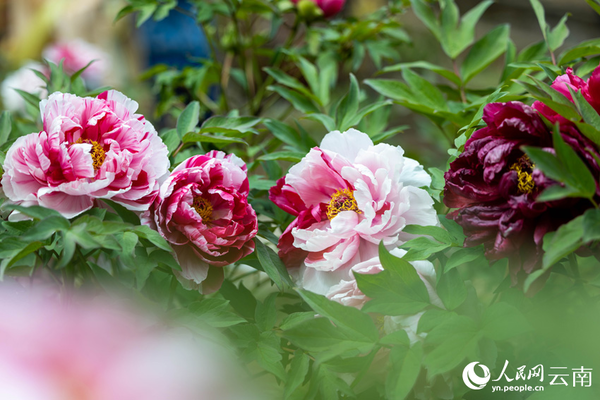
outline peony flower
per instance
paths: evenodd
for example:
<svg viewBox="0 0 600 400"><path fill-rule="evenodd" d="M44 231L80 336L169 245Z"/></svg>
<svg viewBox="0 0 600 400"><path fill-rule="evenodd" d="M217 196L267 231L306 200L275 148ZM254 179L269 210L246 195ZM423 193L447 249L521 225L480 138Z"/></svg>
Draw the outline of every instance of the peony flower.
<svg viewBox="0 0 600 400"><path fill-rule="evenodd" d="M5 109L15 112L24 113L26 110L26 102L15 89L21 90L37 96L43 99L47 97L46 83L31 70L36 70L41 72L48 76L47 67L37 62L32 61L27 63L22 67L16 71L8 75L2 83L1 90L3 105Z"/></svg>
<svg viewBox="0 0 600 400"><path fill-rule="evenodd" d="M584 97L592 106L598 112L600 112L600 67L596 67L589 79L585 81L574 74L572 68L567 68L566 74L557 77L551 86L570 100L573 101L569 88L575 92L580 91ZM539 100L533 103L533 108L540 112L543 116L552 122L559 122L562 124L573 124Z"/></svg>
<svg viewBox="0 0 600 400"><path fill-rule="evenodd" d="M537 196L547 187L557 183L543 175L521 149L524 145L544 148L552 153L552 135L534 109L519 102L489 104L485 107L483 118L487 126L475 132L466 143L464 151L451 165L445 175L446 183L443 202L449 207L459 209L448 215L463 227L466 237L465 246L474 246L484 243L487 257L493 260L509 257L514 280L521 266L527 274L537 268L542 254L542 240L545 233L552 231L582 213L591 206L587 200L570 198L551 202L536 202ZM581 155L584 148L582 134L567 131L562 133L564 140ZM598 175L600 171L596 162L595 167Z"/></svg>
<svg viewBox="0 0 600 400"><path fill-rule="evenodd" d="M288 227L279 240L279 255L290 269L303 265L302 285L320 293L332 290L342 294L330 296L343 303L359 303L363 300L355 287L352 270L362 273L378 273L378 246L381 241L390 250L413 237L401 231L408 224L437 225L438 221L431 198L425 190L418 187L430 185L431 179L417 161L404 157L402 148L385 144L374 145L367 135L353 129L344 133L332 132L325 136L320 147L314 148L270 190L270 199L283 210L297 217Z"/></svg>
<svg viewBox="0 0 600 400"><path fill-rule="evenodd" d="M129 400L134 399L157 400L171 399L186 400L203 400L234 399L236 387L230 382L232 366L221 349L183 329L168 329L157 322L155 317L121 305L73 298L63 304L58 297L41 296L37 293L19 292L14 286L4 284L0 290L0 386L0 398L26 400Z"/></svg>
<svg viewBox="0 0 600 400"><path fill-rule="evenodd" d="M142 217L142 222L156 230L172 245L177 259L183 269L179 276L186 287L197 289L204 293L215 292L220 286L224 277L222 267L235 262L253 252L254 244L252 240L258 231L258 224L255 212L248 203L249 184L244 161L232 154L228 155L219 151L212 151L204 155L191 157L174 169L170 176L161 186L159 195L148 211Z"/></svg>
<svg viewBox="0 0 600 400"><path fill-rule="evenodd" d="M83 68L92 61L94 61L81 75L85 80L93 85L97 85L102 83L106 77L110 64L110 58L108 54L98 47L83 40L79 39L55 43L50 45L44 49L42 54L43 58L57 65L63 60L63 68L67 73L72 74Z"/></svg>
<svg viewBox="0 0 600 400"><path fill-rule="evenodd" d="M18 138L7 152L1 184L6 195L12 202L26 206L38 205L57 210L67 218L72 218L91 208L95 199L110 199L133 211L146 211L157 194L159 186L158 180L167 173L169 168L168 151L151 124L141 115L135 113L139 105L118 91L107 91L94 98L82 98L71 94L55 93L40 103L44 130Z"/></svg>
<svg viewBox="0 0 600 400"><path fill-rule="evenodd" d="M333 16L337 14L341 11L345 4L346 0L292 0L293 4L297 4L303 1L308 1L312 2L318 6L323 13L324 17L328 18Z"/></svg>

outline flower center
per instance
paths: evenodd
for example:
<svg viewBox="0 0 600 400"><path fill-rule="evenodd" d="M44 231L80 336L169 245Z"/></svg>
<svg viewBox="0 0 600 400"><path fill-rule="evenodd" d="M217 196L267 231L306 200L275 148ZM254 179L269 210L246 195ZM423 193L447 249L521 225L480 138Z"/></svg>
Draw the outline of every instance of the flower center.
<svg viewBox="0 0 600 400"><path fill-rule="evenodd" d="M102 145L97 142L92 140L79 138L75 143L83 143L92 144L92 148L90 154L93 160L93 165L95 172L101 167L104 162L106 157L104 149Z"/></svg>
<svg viewBox="0 0 600 400"><path fill-rule="evenodd" d="M535 188L535 184L532 177L532 173L535 166L527 155L522 155L509 169L516 171L518 175L518 189L520 193L527 194L531 193Z"/></svg>
<svg viewBox="0 0 600 400"><path fill-rule="evenodd" d="M211 203L207 200L198 196L194 198L192 206L194 208L205 224L211 221L213 210Z"/></svg>
<svg viewBox="0 0 600 400"><path fill-rule="evenodd" d="M340 212L345 211L354 211L359 214L362 213L358 207L358 205L352 191L349 189L341 189L332 195L330 202L327 208L327 216L330 221L337 216Z"/></svg>

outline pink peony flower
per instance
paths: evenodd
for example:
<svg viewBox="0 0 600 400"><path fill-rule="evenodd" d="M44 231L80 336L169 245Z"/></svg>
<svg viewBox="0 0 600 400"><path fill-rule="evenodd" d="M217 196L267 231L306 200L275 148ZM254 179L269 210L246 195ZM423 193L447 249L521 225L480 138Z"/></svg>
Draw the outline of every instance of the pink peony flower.
<svg viewBox="0 0 600 400"><path fill-rule="evenodd" d="M570 90L575 92L580 91L585 99L589 102L596 111L600 113L600 67L597 67L592 73L588 80L586 81L574 74L572 68L567 68L566 74L557 77L551 85L551 87L565 96L571 101L573 101ZM532 107L553 123L558 122L561 124L573 125L574 124L543 103L539 101L535 101Z"/></svg>
<svg viewBox="0 0 600 400"><path fill-rule="evenodd" d="M55 93L40 103L44 130L18 138L8 151L3 167L4 173L1 183L6 195L12 202L26 206L38 205L57 210L65 217L72 218L91 208L97 198L111 199L134 211L146 211L157 194L159 186L158 179L167 173L169 168L168 151L151 124L141 115L135 113L139 105L118 91L107 91L94 98L81 98L72 94ZM17 217L13 212L12 219Z"/></svg>
<svg viewBox="0 0 600 400"><path fill-rule="evenodd" d="M110 61L109 55L100 48L81 39L60 42L52 44L45 48L42 54L43 58L58 65L64 58L63 65L64 69L67 73L72 74L83 68L92 61L94 61L81 75L85 80L94 85L100 84L105 78L108 72Z"/></svg>
<svg viewBox="0 0 600 400"><path fill-rule="evenodd" d="M360 296L354 288L352 270L360 269L364 273L377 273L378 246L381 241L391 250L412 237L401 230L408 224L437 225L438 221L431 197L425 190L418 188L431 184L431 179L416 160L404 157L402 148L384 144L375 145L366 134L352 129L344 133L336 131L326 135L319 148L314 148L270 190L270 199L279 207L297 217L281 236L279 243L279 255L289 268L304 266L303 283L304 287L314 287L323 280L328 288L337 285L341 286L330 290L346 293L334 298L343 303ZM314 290L321 293L324 289Z"/></svg>
<svg viewBox="0 0 600 400"><path fill-rule="evenodd" d="M161 186L159 195L148 211L142 217L142 222L156 230L171 244L182 269L180 276L182 283L188 287L207 293L217 290L221 285L223 278L223 267L239 260L254 250L253 239L259 229L255 212L248 203L249 184L244 162L233 154L228 155L219 151L212 151L204 155L191 157L178 166Z"/></svg>
<svg viewBox="0 0 600 400"><path fill-rule="evenodd" d="M1 88L1 95L4 108L11 111L22 113L26 112L26 102L15 89L21 90L38 96L43 99L48 97L45 82L31 70L41 71L44 75L49 76L49 72L47 66L32 61L27 63L19 69L8 75L2 83Z"/></svg>
<svg viewBox="0 0 600 400"><path fill-rule="evenodd" d="M335 15L341 11L345 4L346 0L308 0L314 3L323 11L323 15L327 18ZM301 0L292 0L293 4L298 4Z"/></svg>
<svg viewBox="0 0 600 400"><path fill-rule="evenodd" d="M171 399L186 400L204 400L233 399L235 388L231 383L228 371L233 369L221 350L184 329L170 330L160 325L153 316L115 304L73 298L67 303L62 303L58 297L43 297L36 293L17 292L13 286L4 284L0 292L0 398L26 400L129 400L134 399L157 400Z"/></svg>

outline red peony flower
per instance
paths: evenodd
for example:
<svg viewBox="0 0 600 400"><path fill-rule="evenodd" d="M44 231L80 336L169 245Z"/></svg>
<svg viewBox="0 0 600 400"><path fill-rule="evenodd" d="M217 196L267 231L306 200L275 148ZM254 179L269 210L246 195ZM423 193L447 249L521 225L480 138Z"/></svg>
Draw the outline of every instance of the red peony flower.
<svg viewBox="0 0 600 400"><path fill-rule="evenodd" d="M239 260L254 251L254 244L252 240L258 231L258 224L255 212L248 203L249 184L244 162L236 156L217 151L212 151L204 155L191 157L178 166L161 186L159 194L149 210L142 217L142 222L156 230L172 245L177 259L183 269L179 275L183 284L207 294L218 289L223 281L223 267Z"/></svg>

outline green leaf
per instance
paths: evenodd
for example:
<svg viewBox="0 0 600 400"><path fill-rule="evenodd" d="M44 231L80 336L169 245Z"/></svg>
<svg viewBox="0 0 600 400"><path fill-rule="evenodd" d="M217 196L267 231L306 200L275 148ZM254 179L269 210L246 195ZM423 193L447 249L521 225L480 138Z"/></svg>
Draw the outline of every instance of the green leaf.
<svg viewBox="0 0 600 400"><path fill-rule="evenodd" d="M336 123L339 130L344 131L349 127L347 122L357 114L359 105L359 86L356 77L352 74L350 74L350 85L348 93L343 97L336 111Z"/></svg>
<svg viewBox="0 0 600 400"><path fill-rule="evenodd" d="M583 220L584 216L580 216L559 227L556 232L547 233L544 237L543 242L543 249L545 252L543 256L543 269L545 270L549 268L560 260L579 248L583 243Z"/></svg>
<svg viewBox="0 0 600 400"><path fill-rule="evenodd" d="M111 200L105 199L100 200L105 203L113 210L119 215L124 222L137 226L141 224L138 216L132 211L127 209L121 205Z"/></svg>
<svg viewBox="0 0 600 400"><path fill-rule="evenodd" d="M278 86L269 86L268 89L275 92L288 101L299 111L307 114L314 113L318 113L319 111L318 107L315 104L312 99L296 91L290 90L290 89Z"/></svg>
<svg viewBox="0 0 600 400"><path fill-rule="evenodd" d="M556 26L548 35L548 46L552 52L562 46L565 40L569 34L569 30L566 25L567 17L568 19L568 14L564 15Z"/></svg>
<svg viewBox="0 0 600 400"><path fill-rule="evenodd" d="M449 80L457 85L461 85L462 83L461 79L453 72L449 70L434 64L430 63L426 61L418 61L414 62L404 63L397 64L390 66L384 68L382 72L388 72L401 71L405 69L417 68L421 68L429 70Z"/></svg>
<svg viewBox="0 0 600 400"><path fill-rule="evenodd" d="M259 261L267 275L270 277L280 290L284 289L285 285L293 286L293 283L285 266L278 256L273 250L262 243L259 239L255 238L256 253Z"/></svg>
<svg viewBox="0 0 600 400"><path fill-rule="evenodd" d="M585 98L581 90L575 91L569 88L573 100L579 112L582 116L585 122L593 127L597 130L600 130L600 116L597 111L593 108Z"/></svg>
<svg viewBox="0 0 600 400"><path fill-rule="evenodd" d="M495 60L503 54L506 50L509 37L509 25L500 25L491 31L475 43L467 55L461 67L461 73L464 83L468 82L480 72L489 66Z"/></svg>
<svg viewBox="0 0 600 400"><path fill-rule="evenodd" d="M600 4L598 4L597 0L585 0L587 4L591 6L596 12L596 13L600 14Z"/></svg>
<svg viewBox="0 0 600 400"><path fill-rule="evenodd" d="M315 318L315 313L311 311L309 312L297 312L289 315L284 319L280 325L280 329L285 330L289 329L305 321L310 320Z"/></svg>
<svg viewBox="0 0 600 400"><path fill-rule="evenodd" d="M600 209L590 209L584 214L583 223L583 242L589 242L595 240L600 240Z"/></svg>
<svg viewBox="0 0 600 400"><path fill-rule="evenodd" d="M286 376L285 371L281 363L282 357L279 350L270 339L272 332L263 332L260 336L260 340L256 343L251 344L251 349L247 355L255 359L260 366L274 375L282 381L286 381Z"/></svg>
<svg viewBox="0 0 600 400"><path fill-rule="evenodd" d="M171 129L165 132L160 136L163 142L167 147L169 154L172 154L179 146L181 142L181 139L179 135L176 130L177 129Z"/></svg>
<svg viewBox="0 0 600 400"><path fill-rule="evenodd" d="M448 103L442 92L435 86L409 69L404 69L402 73L404 80L407 82L411 89L412 95L418 102L436 110L448 110Z"/></svg>
<svg viewBox="0 0 600 400"><path fill-rule="evenodd" d="M183 143L200 142L212 143L225 145L230 144L236 143L241 144L248 145L248 143L242 139L238 138L222 136L217 136L205 134L191 132L184 135L182 139Z"/></svg>
<svg viewBox="0 0 600 400"><path fill-rule="evenodd" d="M407 225L403 230L403 232L416 235L425 235L433 237L437 241L448 244L459 243L455 243L455 239L451 236L449 232L439 227L435 226L408 225Z"/></svg>
<svg viewBox="0 0 600 400"><path fill-rule="evenodd" d="M145 225L141 225L134 228L133 231L138 237L148 240L153 244L159 248L168 252L172 252L172 249L168 242L156 231Z"/></svg>
<svg viewBox="0 0 600 400"><path fill-rule="evenodd" d="M0 145L6 143L9 137L12 128L11 115L9 111L3 111L0 117Z"/></svg>
<svg viewBox="0 0 600 400"><path fill-rule="evenodd" d="M386 315L395 315L414 314L429 306L429 297L426 287L413 266L406 261L393 256L381 245L379 251L380 258L384 271L377 274L363 274L355 273L358 286L363 293L372 299L363 306L364 312L377 312Z"/></svg>
<svg viewBox="0 0 600 400"><path fill-rule="evenodd" d="M449 258L444 268L445 271L447 272L457 267L478 259L484 255L484 250L482 246L476 246L478 247L462 248L453 253Z"/></svg>
<svg viewBox="0 0 600 400"><path fill-rule="evenodd" d="M427 336L425 340L425 347L431 349L425 357L424 363L430 376L432 376L450 371L460 364L467 357L475 355L477 348L478 342L482 335L476 322L472 319L468 317L454 315L432 330Z"/></svg>
<svg viewBox="0 0 600 400"><path fill-rule="evenodd" d="M62 216L58 216L54 215L54 216L47 217L31 228L21 236L23 240L28 241L40 241L45 240L52 236L55 233L61 231L68 231L70 228L70 224L68 220Z"/></svg>
<svg viewBox="0 0 600 400"><path fill-rule="evenodd" d="M434 35L439 41L441 38L440 27L438 22L432 9L427 5L425 1L421 0L411 0L412 10L417 16L427 27Z"/></svg>
<svg viewBox="0 0 600 400"><path fill-rule="evenodd" d="M535 13L544 38L547 42L547 36L548 28L546 22L545 16L545 12L543 6L539 0L530 0L531 5L534 10Z"/></svg>
<svg viewBox="0 0 600 400"><path fill-rule="evenodd" d="M136 27L138 28L151 17L156 10L158 6L159 5L155 3L151 3L149 4L145 4L135 8L138 12L136 20Z"/></svg>
<svg viewBox="0 0 600 400"><path fill-rule="evenodd" d="M40 206L34 206L26 207L18 205L12 204L7 204L2 207L8 210L15 210L21 213L33 218L42 220L49 217L54 216L62 217L60 213L52 209L45 208Z"/></svg>
<svg viewBox="0 0 600 400"><path fill-rule="evenodd" d="M509 339L527 332L531 330L530 325L520 311L513 306L506 303L495 303L488 308L483 314L481 322L482 331L485 336L495 341L500 341Z"/></svg>
<svg viewBox="0 0 600 400"><path fill-rule="evenodd" d="M223 133L227 135L231 135L235 133L249 133L258 134L258 132L253 128L261 122L262 122L262 118L252 117L227 117L215 116L206 120L202 125L199 133Z"/></svg>
<svg viewBox="0 0 600 400"><path fill-rule="evenodd" d="M300 162L306 153L297 152L289 151L282 151L278 152L274 152L268 153L259 157L258 160L265 161L270 161L275 160L286 161L296 163Z"/></svg>
<svg viewBox="0 0 600 400"><path fill-rule="evenodd" d="M372 350L378 337L366 337L355 329L350 329L334 325L329 319L321 317L305 321L283 332L283 336L299 347L317 355L322 362L341 355L350 356L366 353Z"/></svg>
<svg viewBox="0 0 600 400"><path fill-rule="evenodd" d="M215 328L222 328L232 326L246 322L245 319L234 313L229 310L230 305L230 301L214 298L204 299L198 303L194 303L188 307L189 311L204 322Z"/></svg>
<svg viewBox="0 0 600 400"><path fill-rule="evenodd" d="M304 145L297 131L292 127L284 123L277 120L272 119L264 120L264 125L271 131L276 138L280 140L284 143L288 145L292 146L298 149L308 150Z"/></svg>
<svg viewBox="0 0 600 400"><path fill-rule="evenodd" d="M418 237L405 242L400 248L408 250L408 253L402 258L409 261L428 259L427 258L431 255L435 253L439 252L451 246L450 244L445 243L441 243L435 242L425 237Z"/></svg>
<svg viewBox="0 0 600 400"><path fill-rule="evenodd" d="M359 339L366 343L370 342L374 343L379 339L379 334L370 316L359 310L351 307L347 307L333 301L329 300L325 297L306 290L299 289L297 291L300 295L314 311L323 316L330 319L335 325L337 329L343 330L346 334Z"/></svg>
<svg viewBox="0 0 600 400"><path fill-rule="evenodd" d="M408 395L415 384L420 373L423 356L423 349L421 343L417 342L411 347L397 346L392 349L390 353L390 360L391 368L386 379L385 389L386 391L386 399L391 400L404 400Z"/></svg>
<svg viewBox="0 0 600 400"><path fill-rule="evenodd" d="M279 293L272 293L262 302L257 302L257 305L255 315L255 320L258 328L262 331L268 331L274 328L277 318L277 309L275 304L278 294Z"/></svg>
<svg viewBox="0 0 600 400"><path fill-rule="evenodd" d="M429 332L442 324L446 321L454 316L455 314L445 310L439 309L429 309L423 314L419 320L417 330L418 334L425 332Z"/></svg>
<svg viewBox="0 0 600 400"><path fill-rule="evenodd" d="M257 302L253 294L240 282L239 287L237 287L230 281L226 279L223 283L219 292L225 299L229 300L232 307L243 317L248 320L254 320Z"/></svg>
<svg viewBox="0 0 600 400"><path fill-rule="evenodd" d="M33 253L45 245L41 242L37 241L36 242L32 242L28 244L20 251L9 259L7 264L5 268L9 268L27 256Z"/></svg>
<svg viewBox="0 0 600 400"><path fill-rule="evenodd" d="M380 340L380 344L391 345L397 345L406 346L406 347L410 346L410 340L406 331L404 330L398 330L387 335Z"/></svg>
<svg viewBox="0 0 600 400"><path fill-rule="evenodd" d="M467 290L460 275L456 269L444 272L437 285L437 292L445 307L450 310L453 310L460 306L467 298Z"/></svg>
<svg viewBox="0 0 600 400"><path fill-rule="evenodd" d="M198 101L194 101L189 104L186 107L179 116L177 120L176 131L180 138L182 138L188 133L194 131L199 121L200 115L200 105Z"/></svg>
<svg viewBox="0 0 600 400"><path fill-rule="evenodd" d="M302 384L308 372L310 359L307 355L300 350L297 350L294 354L294 356L290 364L290 369L287 376L286 383L283 396L284 400L289 399L294 393Z"/></svg>

